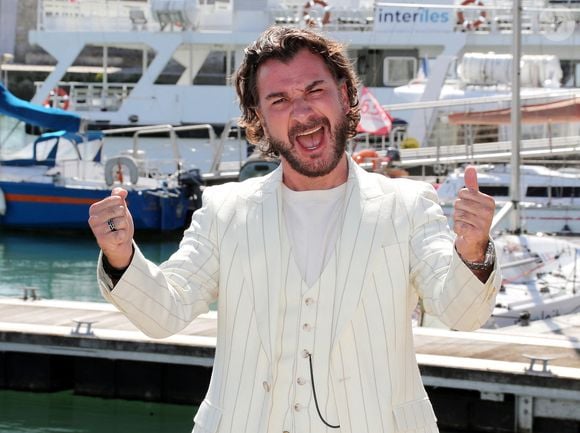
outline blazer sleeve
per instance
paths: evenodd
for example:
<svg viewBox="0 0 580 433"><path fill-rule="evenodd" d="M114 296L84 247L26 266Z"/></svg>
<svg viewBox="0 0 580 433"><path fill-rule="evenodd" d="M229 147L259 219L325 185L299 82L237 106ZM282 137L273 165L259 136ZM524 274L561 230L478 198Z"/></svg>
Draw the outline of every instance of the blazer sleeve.
<svg viewBox="0 0 580 433"><path fill-rule="evenodd" d="M501 284L501 277L497 261L491 274L486 282L482 283L462 261L454 247L455 235L449 228L447 220L438 202L437 194L431 185L422 183L410 212L413 216L410 237L411 282L422 301L426 313L437 318L451 329L466 331L478 329L488 320L495 305L495 298Z"/></svg>
<svg viewBox="0 0 580 433"><path fill-rule="evenodd" d="M114 287L111 280L104 271L102 264L102 251L97 268L99 286L104 297L126 315L133 324L148 336L155 338L165 338L180 331L199 315L209 311L209 305L217 299L219 279L219 258L214 220L213 204L210 188L204 192L204 205L193 214L191 225L185 232L178 250L165 262L159 266L146 259L136 244L132 262Z"/></svg>

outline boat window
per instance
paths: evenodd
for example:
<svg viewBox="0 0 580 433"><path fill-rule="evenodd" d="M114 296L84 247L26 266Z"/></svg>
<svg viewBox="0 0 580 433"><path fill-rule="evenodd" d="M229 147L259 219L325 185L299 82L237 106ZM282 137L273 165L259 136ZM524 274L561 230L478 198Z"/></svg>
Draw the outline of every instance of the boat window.
<svg viewBox="0 0 580 433"><path fill-rule="evenodd" d="M409 83L415 76L417 68L417 59L413 57L385 57L383 64L384 67L383 72L383 84L386 86L396 86Z"/></svg>
<svg viewBox="0 0 580 433"><path fill-rule="evenodd" d="M234 62L234 51L211 51L208 55L198 73L193 80L193 85L223 85L227 84L228 77L233 73L231 69ZM228 53L230 58L228 63Z"/></svg>
<svg viewBox="0 0 580 433"><path fill-rule="evenodd" d="M492 196L509 196L509 188L508 186L490 185L480 185L479 188L482 193Z"/></svg>
<svg viewBox="0 0 580 433"><path fill-rule="evenodd" d="M563 59L560 60L563 76L561 82L563 87L571 88L580 86L580 61L576 60L571 60Z"/></svg>
<svg viewBox="0 0 580 433"><path fill-rule="evenodd" d="M580 197L580 187L564 186L556 186L551 188L551 197L558 198Z"/></svg>
<svg viewBox="0 0 580 433"><path fill-rule="evenodd" d="M544 186L529 186L526 192L526 196L531 197L548 197L548 187Z"/></svg>

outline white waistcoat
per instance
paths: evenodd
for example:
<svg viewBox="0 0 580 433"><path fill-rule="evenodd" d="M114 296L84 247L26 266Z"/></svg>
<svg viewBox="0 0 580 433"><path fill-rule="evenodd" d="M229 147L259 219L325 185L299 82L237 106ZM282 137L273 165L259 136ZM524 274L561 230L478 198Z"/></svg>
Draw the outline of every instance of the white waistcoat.
<svg viewBox="0 0 580 433"><path fill-rule="evenodd" d="M280 323L274 360L276 364L272 385L272 415L269 420L268 432L306 432L315 433L340 432L340 429L330 428L325 425L318 414L315 404L309 366L309 353L312 361L316 395L320 411L326 422L332 425L338 425L338 416L330 379L330 359L332 335L332 312L335 308L335 276L337 272L336 247L333 251L318 280L310 288L305 282L295 260L286 231L282 230L282 257L283 293L280 297Z"/></svg>

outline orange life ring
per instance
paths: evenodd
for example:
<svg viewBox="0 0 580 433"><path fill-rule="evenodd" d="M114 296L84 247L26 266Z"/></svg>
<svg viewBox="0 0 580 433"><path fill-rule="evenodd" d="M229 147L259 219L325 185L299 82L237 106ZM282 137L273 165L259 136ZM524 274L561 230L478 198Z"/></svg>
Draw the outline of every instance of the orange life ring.
<svg viewBox="0 0 580 433"><path fill-rule="evenodd" d="M474 20L466 20L464 13L461 9L458 9L457 14L457 24L461 26L467 30L475 30L481 25L487 22L487 13L485 10L481 9L478 17ZM464 0L461 4L461 6L466 6L472 4L483 7L484 5L481 0Z"/></svg>
<svg viewBox="0 0 580 433"><path fill-rule="evenodd" d="M50 91L49 95L43 103L43 107L53 107L56 102L56 107L65 110L69 109L70 103L70 99L68 94L62 87L58 87Z"/></svg>
<svg viewBox="0 0 580 433"><path fill-rule="evenodd" d="M365 149L358 152L355 152L352 156L353 159L358 165L369 162L372 162L372 167L373 171L377 171L381 166L381 159L377 151L370 149Z"/></svg>
<svg viewBox="0 0 580 433"><path fill-rule="evenodd" d="M305 4L303 8L303 17L304 21L309 27L313 27L317 24L316 19L310 16L310 10L314 5L318 5L322 7L324 12L321 23L324 25L328 24L330 21L330 7L325 0L308 0Z"/></svg>

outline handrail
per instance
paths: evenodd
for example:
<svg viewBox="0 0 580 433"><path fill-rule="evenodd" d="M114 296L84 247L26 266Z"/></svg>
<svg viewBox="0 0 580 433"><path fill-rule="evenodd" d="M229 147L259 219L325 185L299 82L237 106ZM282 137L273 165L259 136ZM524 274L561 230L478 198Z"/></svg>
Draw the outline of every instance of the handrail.
<svg viewBox="0 0 580 433"><path fill-rule="evenodd" d="M223 143L215 144L217 136L212 125L208 124L197 124L191 125L175 126L168 124L154 125L130 127L104 130L102 131L104 135L115 135L133 133L133 155L136 155L138 151L138 141L140 136L167 132L169 136L170 142L173 149L174 156L177 163L177 171L180 171L182 167L181 153L177 144L177 132L203 130L207 130L209 140L214 150L214 156L213 160L216 161L218 152L223 152ZM219 159L221 160L221 154Z"/></svg>
<svg viewBox="0 0 580 433"><path fill-rule="evenodd" d="M495 229L504 218L510 213L514 206L514 204L511 200L505 203L505 204L494 216L490 229L490 232L493 232Z"/></svg>
<svg viewBox="0 0 580 433"><path fill-rule="evenodd" d="M212 163L210 167L210 173L215 174L219 171L219 166L220 166L224 148L226 140L229 136L232 131L232 127L237 125L239 118L235 117L229 120L225 125L220 137L218 144L215 149L214 156ZM240 143L240 154L239 163L241 168L243 158L242 154L241 145L241 131L238 126L237 131L238 140Z"/></svg>

